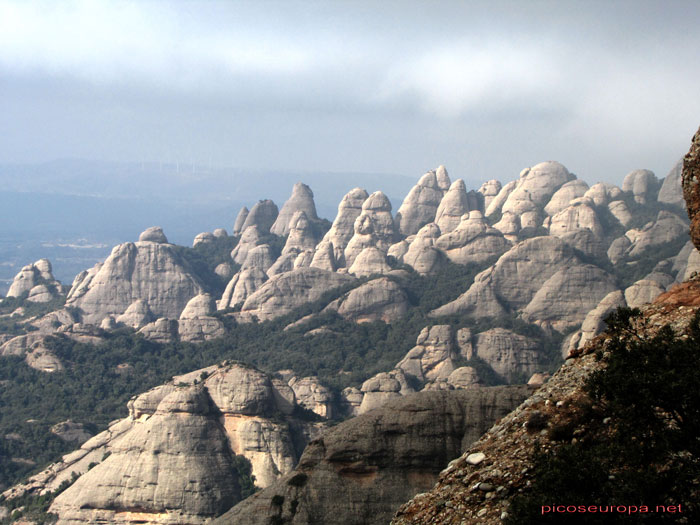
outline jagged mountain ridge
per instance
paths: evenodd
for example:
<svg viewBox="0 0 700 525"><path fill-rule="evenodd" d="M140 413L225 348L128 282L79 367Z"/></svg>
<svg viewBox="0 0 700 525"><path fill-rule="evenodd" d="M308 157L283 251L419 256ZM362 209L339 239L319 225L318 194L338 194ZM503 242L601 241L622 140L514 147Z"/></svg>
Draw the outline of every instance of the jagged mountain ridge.
<svg viewBox="0 0 700 525"><path fill-rule="evenodd" d="M389 256L408 264L417 272L428 275L438 273L447 260L464 263L487 255L504 258L502 271L492 265L485 270L489 277L495 273L498 278L478 279L464 292L476 291L494 299L480 302L500 307L503 313L526 314L548 330L562 329L535 308L543 299L534 295L535 287L529 283L504 304L502 290L508 287L508 260L530 259L533 253L546 254L551 246L557 246L559 275L543 275L534 268L529 272L545 278L540 288L554 291L572 287L572 275L586 282L585 270L592 266L583 258L599 253L604 242L599 236L605 229L596 227L600 212L595 203L596 197L604 207L608 201L625 204L622 190L607 186L593 190L585 201L566 204L566 195L555 198L568 183L575 182L561 165L546 162L521 175L520 183L507 185L493 195L494 184L482 186L484 198L469 198L463 185L443 180L442 187L435 185L444 195L434 212L446 229L453 227L459 211L465 211L448 239L441 241L444 236L438 224L413 225L419 228L417 235L403 239L387 198L378 192L370 196L354 190L343 200L346 204L320 243L318 232L314 232L304 210L295 210L287 224L290 232L276 260L274 246L259 243L273 238L265 236L271 221L249 224L242 233L237 249L246 244L249 252L239 258L242 269L228 283L245 281L242 274L256 272L262 281L235 295L240 302L224 306L220 312L242 322L255 317L277 316L286 303L292 309L320 296L321 291L338 284L357 285L338 301L327 305L327 312L335 311L347 318L362 321L380 319L391 321L404 316L408 308L402 282L406 270L397 269ZM514 370L527 376L539 369L538 358L523 361L514 349L523 346L520 334L484 331L467 336L451 333L449 323L445 329L450 335L429 334L393 370L367 381L361 388L343 392L343 403L352 407L351 413L363 411L414 390L415 380L423 388L449 389L471 387L480 381L473 368L457 366L459 359L477 356L509 378ZM32 322L44 327L44 334L54 333L58 322L63 332L77 338L100 338L100 329L111 330L120 325L128 325L157 340L206 340L222 335L223 326L212 305L213 299L200 288L173 317L160 317L151 310L148 299L117 272L116 278L105 278L109 296L123 302L100 320L98 310L93 320L86 317L75 297L78 290L90 289L91 280L84 276L71 291L68 310L55 312ZM644 255L649 240L659 239L657 230L670 233L671 241L681 233L669 211L649 225L625 235L630 245L622 257ZM693 251L688 251L678 262L678 268L672 271L670 262L635 288L661 292L686 270ZM604 288L573 311L574 327L587 317L588 310L613 293L612 288ZM630 174L629 194L635 202L653 192L648 174L641 177L644 183L633 183L638 176ZM532 226L540 220L547 225L562 225L551 235L528 241L527 236L544 232ZM435 207L428 198L423 199L431 206L423 206L422 192L413 192L404 211L415 204L418 210ZM167 246L167 238L161 233L151 231L139 243ZM169 287L172 271L160 271L169 264L156 261L154 276ZM216 233L199 237L197 244L206 245L222 237ZM183 262L175 283L187 281L188 270ZM550 189L542 180L551 168L556 183ZM311 400L308 406L326 414L331 411ZM578 184L571 199L582 199L582 185ZM27 356L36 354L40 347L30 343ZM529 246L544 242L548 248L531 250ZM311 399L319 395L319 386L308 391ZM507 234L493 226L505 221ZM385 275L365 282L357 277ZM7 348L18 348L19 342L10 340ZM240 307L240 312L227 312L226 307ZM129 267L134 256L128 255L124 266ZM524 248L525 256L510 251ZM427 181L438 178L427 173ZM546 266L552 263L546 258L541 264ZM578 345L572 337L568 346ZM304 329L301 321L294 329ZM124 284L128 284L127 293L122 292ZM564 218L558 217L565 210Z"/></svg>

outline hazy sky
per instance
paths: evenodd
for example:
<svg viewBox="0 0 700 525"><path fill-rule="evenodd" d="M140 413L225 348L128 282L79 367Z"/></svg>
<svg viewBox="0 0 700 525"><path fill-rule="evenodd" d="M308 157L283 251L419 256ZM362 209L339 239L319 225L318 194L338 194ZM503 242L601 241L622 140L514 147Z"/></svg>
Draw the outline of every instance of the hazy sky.
<svg viewBox="0 0 700 525"><path fill-rule="evenodd" d="M390 172L416 176L442 163L454 178L463 177L473 185L488 178L513 179L521 169L547 159L558 160L589 183L605 179L619 183L626 172L645 166L663 177L686 150L700 120L700 2L694 1L473 1L221 2L0 1L0 162L31 162L70 157L104 160L178 161L241 167L320 171Z"/></svg>

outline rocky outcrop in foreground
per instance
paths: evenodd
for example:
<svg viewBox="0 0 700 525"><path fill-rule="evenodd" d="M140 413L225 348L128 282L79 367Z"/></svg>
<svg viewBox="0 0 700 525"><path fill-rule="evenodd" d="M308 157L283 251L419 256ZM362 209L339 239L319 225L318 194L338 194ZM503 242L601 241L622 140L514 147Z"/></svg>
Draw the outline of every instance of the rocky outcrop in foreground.
<svg viewBox="0 0 700 525"><path fill-rule="evenodd" d="M440 468L478 437L493 422L504 415L528 395L528 387L492 387L467 391L419 393L390 403L382 408L345 422L331 429L307 447L296 469L266 489L243 501L213 523L219 524L256 525L263 523L281 523L305 525L360 525L385 524L400 503L418 492L431 487Z"/></svg>
<svg viewBox="0 0 700 525"><path fill-rule="evenodd" d="M691 223L691 238L696 248L700 249L700 130L699 128L692 140L691 148L684 158L683 162L682 181L683 193Z"/></svg>

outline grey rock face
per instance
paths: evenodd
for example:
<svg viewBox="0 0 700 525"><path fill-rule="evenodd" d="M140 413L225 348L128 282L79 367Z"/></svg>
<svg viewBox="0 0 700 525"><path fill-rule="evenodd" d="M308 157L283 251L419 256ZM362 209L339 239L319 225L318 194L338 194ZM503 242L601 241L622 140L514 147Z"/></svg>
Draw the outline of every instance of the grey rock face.
<svg viewBox="0 0 700 525"><path fill-rule="evenodd" d="M370 246L363 249L355 259L348 271L349 273L359 277L364 276L368 276L378 274L387 274L391 269L388 263L385 253L374 247Z"/></svg>
<svg viewBox="0 0 700 525"><path fill-rule="evenodd" d="M83 275L81 280L73 283L66 305L80 308L83 313L83 323L98 324L109 314L118 315L124 313L131 304L142 299L156 317L177 318L188 301L203 290L201 282L191 271L186 261L180 257L174 246L153 241L125 243L114 248L104 264L99 265Z"/></svg>
<svg viewBox="0 0 700 525"><path fill-rule="evenodd" d="M345 257L344 252L347 245L354 233L354 223L361 213L363 204L368 197L366 190L359 188L355 188L344 196L339 205L337 215L330 229L325 235L323 240L330 242L333 248L336 262L339 267L345 266Z"/></svg>
<svg viewBox="0 0 700 525"><path fill-rule="evenodd" d="M111 448L111 455L77 480L73 485L54 500L51 509L64 523L112 522L134 522L147 516L147 520L153 523L203 523L206 518L218 515L240 498L234 463L225 433L216 415L211 409L211 402L205 390L196 386L177 389L163 398L154 414L145 421L137 424Z"/></svg>
<svg viewBox="0 0 700 525"><path fill-rule="evenodd" d="M434 221L440 203L445 193L439 186L436 171L430 171L422 176L417 185L413 187L404 200L397 213L396 218L396 223L398 231L404 235L411 235L417 233L420 228L426 224Z"/></svg>
<svg viewBox="0 0 700 525"><path fill-rule="evenodd" d="M476 190L484 196L484 205L486 210L488 209L491 203L497 195L498 195L502 188L501 182L495 179L492 179L482 184L480 188Z"/></svg>
<svg viewBox="0 0 700 525"><path fill-rule="evenodd" d="M157 342L165 343L177 340L178 336L178 322L175 320L160 318L154 322L147 324L138 331L147 339Z"/></svg>
<svg viewBox="0 0 700 525"><path fill-rule="evenodd" d="M213 233L209 232L202 232L195 236L193 243L193 248L199 245L211 243L215 242L216 238Z"/></svg>
<svg viewBox="0 0 700 525"><path fill-rule="evenodd" d="M523 310L523 317L544 327L553 329L561 332L579 324L594 307L606 296L617 289L615 278L596 266L584 264L579 264L569 267L564 267L543 283L530 302Z"/></svg>
<svg viewBox="0 0 700 525"><path fill-rule="evenodd" d="M581 336L578 342L578 348L582 347L589 341L606 329L606 325L604 321L611 313L619 307L628 305L621 290L615 290L604 297L598 305L588 313L581 327Z"/></svg>
<svg viewBox="0 0 700 525"><path fill-rule="evenodd" d="M295 377L290 379L289 384L293 391L298 404L324 418L331 419L334 415L333 411L332 396L330 390L319 382L317 377L307 377L299 379Z"/></svg>
<svg viewBox="0 0 700 525"><path fill-rule="evenodd" d="M510 382L523 377L528 378L539 369L539 347L537 342L531 339L502 328L495 328L475 335L473 351L474 355L486 361L495 372ZM473 357L468 354L468 358Z"/></svg>
<svg viewBox="0 0 700 525"><path fill-rule="evenodd" d="M647 279L644 279L637 281L629 287L625 289L624 294L627 305L632 308L639 307L654 300L659 295L665 291L665 288L655 281Z"/></svg>
<svg viewBox="0 0 700 525"><path fill-rule="evenodd" d="M272 248L267 244L261 244L253 247L249 250L241 267L241 271L256 269L265 272L274 264L275 260Z"/></svg>
<svg viewBox="0 0 700 525"><path fill-rule="evenodd" d="M363 396L361 404L357 413L362 414L381 407L385 405L390 401L414 392L414 389L410 386L404 373L401 369L395 369L387 373L382 372L377 374L363 383L361 389Z"/></svg>
<svg viewBox="0 0 700 525"><path fill-rule="evenodd" d="M531 301L535 294L547 280L559 270L573 266L575 259L571 248L555 237L538 237L524 241L512 248L500 258L494 266L478 275L470 289L456 300L433 311L432 316L449 315L453 313L466 313L479 316L490 316L498 312L504 312L504 307L511 309L522 309Z"/></svg>
<svg viewBox="0 0 700 525"><path fill-rule="evenodd" d="M138 330L147 324L155 320L153 314L150 310L147 303L143 299L139 299L131 304L124 313L116 317L115 321Z"/></svg>
<svg viewBox="0 0 700 525"><path fill-rule="evenodd" d="M457 179L451 186L440 202L435 215L435 222L442 233L447 233L453 231L460 223L462 216L470 211L470 207L465 185L463 179Z"/></svg>
<svg viewBox="0 0 700 525"><path fill-rule="evenodd" d="M589 198L594 201L595 205L598 206L606 205L614 200L619 200L622 195L622 190L618 187L612 184L599 182L593 185L584 195L585 198Z"/></svg>
<svg viewBox="0 0 700 525"><path fill-rule="evenodd" d="M516 185L503 204L502 213L511 212L520 218L520 224L521 228L537 226L541 210L550 199L557 189L574 178L563 165L552 161L547 161L522 171Z"/></svg>
<svg viewBox="0 0 700 525"><path fill-rule="evenodd" d="M215 274L224 279L230 279L233 274L233 268L230 263L226 262L217 265L214 270Z"/></svg>
<svg viewBox="0 0 700 525"><path fill-rule="evenodd" d="M620 200L616 200L609 203L608 208L612 215L624 226L628 226L632 220L632 216L630 212L628 207L624 201Z"/></svg>
<svg viewBox="0 0 700 525"><path fill-rule="evenodd" d="M671 241L681 236L688 234L689 228L687 223L676 214L663 210L658 213L656 221L653 224L645 226L633 242L633 245L629 252L629 257L638 257L654 247Z"/></svg>
<svg viewBox="0 0 700 525"><path fill-rule="evenodd" d="M243 265L245 262L249 252L262 243L262 238L263 234L261 229L256 224L245 228L238 243L231 252L231 258L238 264Z"/></svg>
<svg viewBox="0 0 700 525"><path fill-rule="evenodd" d="M677 205L685 208L685 203L683 195L681 175L683 164L683 159L681 159L671 170L665 178L659 192L657 200L660 202Z"/></svg>
<svg viewBox="0 0 700 525"><path fill-rule="evenodd" d="M401 369L407 375L414 377L422 383L439 379L446 379L456 368L454 360L459 356L460 352L455 343L455 335L451 326L447 325L437 325L431 327L427 327L422 330L417 339L416 344L396 366L397 369Z"/></svg>
<svg viewBox="0 0 700 525"><path fill-rule="evenodd" d="M337 270L338 266L332 241L328 240L323 239L316 247L310 266L324 270L333 272Z"/></svg>
<svg viewBox="0 0 700 525"><path fill-rule="evenodd" d="M218 305L218 309L222 310L228 308L232 308L239 304L244 303L246 299L262 286L268 279L267 275L261 269L255 268L243 270L234 275L226 288Z"/></svg>
<svg viewBox="0 0 700 525"><path fill-rule="evenodd" d="M246 220L249 213L248 207L243 206L239 212L236 218L232 232L234 236L241 234L243 230L243 226Z"/></svg>
<svg viewBox="0 0 700 525"><path fill-rule="evenodd" d="M352 276L325 271L317 268L303 268L276 275L262 285L259 289L246 299L241 311L240 320L245 321L255 317L262 321L272 319L290 312L295 308L303 304L317 300L325 292L354 280Z"/></svg>
<svg viewBox="0 0 700 525"><path fill-rule="evenodd" d="M634 196L635 201L641 204L646 203L651 193L658 185L658 180L653 172L648 170L635 170L626 175L623 181L622 188L623 192L632 192Z"/></svg>
<svg viewBox="0 0 700 525"><path fill-rule="evenodd" d="M433 486L439 472L451 458L458 456L467 445L477 439L494 422L520 403L527 395L526 387L493 387L481 389L444 392L423 392L393 401L384 407L340 424L307 447L296 469L265 490L247 499L216 520L215 524L259 525L276 516L290 525L376 525L388 523L397 506L412 496Z"/></svg>
<svg viewBox="0 0 700 525"><path fill-rule="evenodd" d="M598 237L602 237L604 233L596 212L592 205L592 201L585 199L576 199L577 202L571 204L552 216L549 230L552 235L561 236L584 229L588 229Z"/></svg>
<svg viewBox="0 0 700 525"><path fill-rule="evenodd" d="M287 235L290 231L292 227L291 222L297 212L303 211L309 221L314 221L318 220L312 190L306 185L298 181L293 187L292 194L282 207L278 216L275 222L270 229L271 233L282 236Z"/></svg>
<svg viewBox="0 0 700 525"><path fill-rule="evenodd" d="M569 206L572 200L576 199L585 195L589 188L585 182L577 179L566 183L559 188L553 195L543 210L549 215L554 216Z"/></svg>
<svg viewBox="0 0 700 525"><path fill-rule="evenodd" d="M216 311L216 305L212 296L208 294L201 294L194 297L188 302L179 319L178 326L178 331L180 339L184 341L203 341L217 338L222 336L225 332L222 321L210 315Z"/></svg>
<svg viewBox="0 0 700 525"><path fill-rule="evenodd" d="M324 311L334 310L342 317L359 323L376 321L381 320L388 323L401 318L408 310L409 306L408 297L399 284L386 276L369 281L354 289L328 305Z"/></svg>
<svg viewBox="0 0 700 525"><path fill-rule="evenodd" d="M355 259L363 249L372 246L376 247L386 253L390 245L394 243L396 235L394 223L391 213L391 204L388 198L380 190L372 194L364 201L361 212L354 224L354 233L344 251L346 266L351 266Z"/></svg>
<svg viewBox="0 0 700 525"><path fill-rule="evenodd" d="M278 208L272 200L266 199L268 200L262 200L255 204L248 214L241 228L241 232L252 226L256 226L260 232L265 233L269 232L271 227L278 217Z"/></svg>
<svg viewBox="0 0 700 525"><path fill-rule="evenodd" d="M471 211L468 215L464 215L455 230L439 237L435 242L435 247L442 251L453 262L457 264L467 264L471 262L482 263L507 251L510 244L499 230L490 226L479 211Z"/></svg>
<svg viewBox="0 0 700 525"><path fill-rule="evenodd" d="M139 242L167 243L169 243L161 227L157 226L153 226L148 228L141 233L139 237Z"/></svg>
<svg viewBox="0 0 700 525"><path fill-rule="evenodd" d="M32 264L23 267L14 278L7 293L7 297L19 297L26 293L28 301L42 303L47 302L64 294L62 284L53 277L51 263L46 259L42 259Z"/></svg>
<svg viewBox="0 0 700 525"><path fill-rule="evenodd" d="M288 238L282 251L282 255L293 254L297 255L307 250L314 250L318 241L313 232L312 226L303 209L295 212L293 216L289 219L286 227L288 235Z"/></svg>

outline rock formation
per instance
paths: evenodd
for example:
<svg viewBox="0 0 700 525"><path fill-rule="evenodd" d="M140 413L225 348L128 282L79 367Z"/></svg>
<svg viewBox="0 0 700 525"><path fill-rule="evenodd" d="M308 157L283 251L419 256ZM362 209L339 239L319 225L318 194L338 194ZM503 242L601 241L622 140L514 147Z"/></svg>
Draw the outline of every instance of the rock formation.
<svg viewBox="0 0 700 525"><path fill-rule="evenodd" d="M434 273L440 269L444 260L444 255L440 250L435 247L437 240L440 236L441 232L440 228L434 223L428 223L420 229L400 259L404 263L409 265L417 272L422 275L426 275Z"/></svg>
<svg viewBox="0 0 700 525"><path fill-rule="evenodd" d="M461 220L462 216L470 211L466 187L462 179L457 179L451 186L440 202L435 215L434 221L437 225L442 233L447 233L452 231L457 228Z"/></svg>
<svg viewBox="0 0 700 525"><path fill-rule="evenodd" d="M484 205L486 211L494 199L499 193L502 188L500 181L493 179L482 184L481 186L477 191L484 196Z"/></svg>
<svg viewBox="0 0 700 525"><path fill-rule="evenodd" d="M691 239L696 248L700 248L700 216L697 211L700 211L700 129L698 129L692 140L691 146L689 151L685 156L683 160L682 180L683 194L691 224L690 227L690 233Z"/></svg>
<svg viewBox="0 0 700 525"><path fill-rule="evenodd" d="M131 304L124 313L115 318L116 323L120 323L138 330L151 322L155 320L153 314L150 310L145 300L139 299Z"/></svg>
<svg viewBox="0 0 700 525"><path fill-rule="evenodd" d="M131 304L142 299L156 317L177 318L189 300L203 291L203 286L173 245L165 243L162 231L150 229L141 234L141 239L158 239L156 240L142 240L136 243L126 243L116 246L103 264L96 265L92 270L77 277L68 296L67 305L80 308L83 313L83 322L97 324L110 314L118 315L124 313Z"/></svg>
<svg viewBox="0 0 700 525"><path fill-rule="evenodd" d="M245 228L238 243L233 249L230 255L234 262L243 265L245 262L249 252L262 243L263 232L258 225L252 225Z"/></svg>
<svg viewBox="0 0 700 525"><path fill-rule="evenodd" d="M20 297L26 293L28 301L42 303L48 302L64 294L63 285L53 277L51 262L47 259L41 259L34 263L23 267L13 280L7 293L6 297Z"/></svg>
<svg viewBox="0 0 700 525"><path fill-rule="evenodd" d="M685 208L685 202L683 198L682 177L681 178L683 163L683 159L681 159L670 171L664 179L657 198L658 201L679 206Z"/></svg>
<svg viewBox="0 0 700 525"><path fill-rule="evenodd" d="M359 277L364 276L368 276L378 274L387 274L392 268L388 265L386 254L374 246L369 246L361 251L355 259L348 271L349 273Z"/></svg>
<svg viewBox="0 0 700 525"><path fill-rule="evenodd" d="M221 320L212 316L216 309L216 305L212 296L208 294L201 294L192 298L187 304L180 316L178 324L178 332L181 340L192 342L204 341L221 337L225 332L223 324Z"/></svg>
<svg viewBox="0 0 700 525"><path fill-rule="evenodd" d="M362 212L363 203L367 200L368 196L366 190L359 188L355 188L344 196L339 205L337 215L330 229L324 236L323 241L329 242L333 249L336 263L340 268L346 265L344 252L347 245L354 233L354 225L356 220Z"/></svg>
<svg viewBox="0 0 700 525"><path fill-rule="evenodd" d="M507 251L510 244L499 230L490 226L479 211L472 211L463 216L458 226L454 231L441 235L435 242L435 246L442 251L453 262L457 264L482 263Z"/></svg>
<svg viewBox="0 0 700 525"><path fill-rule="evenodd" d="M256 291L264 283L269 279L263 270L256 268L250 268L252 269L242 270L233 276L227 285L218 306L219 310L231 308L244 303L246 299Z"/></svg>
<svg viewBox="0 0 700 525"><path fill-rule="evenodd" d="M397 213L395 219L398 231L403 235L411 235L417 233L420 228L426 224L435 220L436 213L445 193L438 183L437 175L435 171L430 171L423 175L416 185L411 190L404 200ZM449 181L449 177L443 180ZM447 177L446 171L444 176Z"/></svg>
<svg viewBox="0 0 700 525"><path fill-rule="evenodd" d="M340 316L359 323L376 321L381 320L388 323L398 320L408 311L409 304L407 295L398 283L387 277L381 277L365 283L350 291L327 306L323 311L336 311Z"/></svg>
<svg viewBox="0 0 700 525"><path fill-rule="evenodd" d="M203 523L206 519L220 514L239 499L240 495L233 458L225 432L211 406L210 398L201 385L175 389L161 400L155 413L142 422L135 422L132 428L110 447L111 455L83 475L68 489L56 498L49 511L58 514L62 523L92 523L100 521L114 523Z"/></svg>
<svg viewBox="0 0 700 525"><path fill-rule="evenodd" d="M381 407L385 405L390 401L415 392L415 390L410 386L404 373L401 369L395 369L387 373L383 372L377 374L363 383L360 390L363 396L358 412L362 414Z"/></svg>
<svg viewBox="0 0 700 525"><path fill-rule="evenodd" d="M261 233L268 233L278 217L278 208L272 200L267 199L258 201L252 208L246 217L240 231L243 232L248 228L255 225Z"/></svg>
<svg viewBox="0 0 700 525"><path fill-rule="evenodd" d="M559 188L553 195L543 210L549 215L554 216L569 206L574 199L584 196L589 189L588 185L583 181L577 179L566 183Z"/></svg>
<svg viewBox="0 0 700 525"><path fill-rule="evenodd" d="M377 190L364 201L360 215L356 219L353 227L354 233L347 245L344 252L346 266L351 266L355 259L364 248L374 246L386 253L390 245L394 243L396 235L394 223L391 213L391 203L384 193Z"/></svg>
<svg viewBox="0 0 700 525"><path fill-rule="evenodd" d="M644 205L649 199L654 197L653 194L658 187L658 180L653 172L648 170L635 170L626 175L623 181L622 188L623 191L632 193L636 202Z"/></svg>
<svg viewBox="0 0 700 525"><path fill-rule="evenodd" d="M309 250L313 250L316 246L318 240L313 231L313 228L306 214L302 209L294 213L292 217L288 219L285 234L289 234L281 255L293 254L298 255L302 252Z"/></svg>
<svg viewBox="0 0 700 525"><path fill-rule="evenodd" d="M246 299L242 307L239 317L243 322L255 318L261 321L268 320L288 313L298 306L319 299L323 293L353 281L352 276L325 271L317 268L301 268L296 270L276 275L266 282L256 291Z"/></svg>
<svg viewBox="0 0 700 525"><path fill-rule="evenodd" d="M241 234L243 230L243 227L248 216L249 212L248 208L245 206L243 206L236 217L232 232L233 235L236 236Z"/></svg>
<svg viewBox="0 0 700 525"><path fill-rule="evenodd" d="M271 227L270 232L276 235L283 236L287 235L290 231L293 225L292 220L297 212L304 212L308 221L317 221L318 217L316 211L312 190L305 184L299 182L294 185L291 196L282 207L277 218Z"/></svg>
<svg viewBox="0 0 700 525"><path fill-rule="evenodd" d="M433 484L440 469L454 456L480 436L482 432L526 397L527 387L493 387L482 389L447 392L423 392L393 401L384 407L340 424L307 447L296 469L271 486L240 503L213 523L220 524L256 525L273 521L295 525L377 525L386 523L399 504L419 492L429 489Z"/></svg>
<svg viewBox="0 0 700 525"><path fill-rule="evenodd" d="M474 343L472 353L466 352L466 358L478 357L490 365L493 370L507 381L512 382L519 378L527 378L540 369L539 344L534 340L502 328L494 328L478 334L474 337Z"/></svg>

